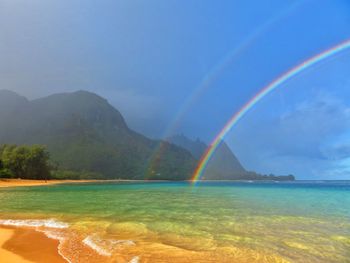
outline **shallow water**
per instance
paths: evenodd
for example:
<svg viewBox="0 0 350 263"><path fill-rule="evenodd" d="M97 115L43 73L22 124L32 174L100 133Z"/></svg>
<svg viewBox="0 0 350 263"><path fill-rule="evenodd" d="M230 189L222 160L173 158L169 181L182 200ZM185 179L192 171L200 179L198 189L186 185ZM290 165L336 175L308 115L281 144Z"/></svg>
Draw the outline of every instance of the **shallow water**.
<svg viewBox="0 0 350 263"><path fill-rule="evenodd" d="M60 251L70 262L234 262L292 262L350 262L350 182L346 181L339 182L247 183L210 182L200 184L195 187L187 183L125 183L57 185L44 187L9 188L0 190L0 224L24 225L28 227L35 227L49 236L61 240Z"/></svg>

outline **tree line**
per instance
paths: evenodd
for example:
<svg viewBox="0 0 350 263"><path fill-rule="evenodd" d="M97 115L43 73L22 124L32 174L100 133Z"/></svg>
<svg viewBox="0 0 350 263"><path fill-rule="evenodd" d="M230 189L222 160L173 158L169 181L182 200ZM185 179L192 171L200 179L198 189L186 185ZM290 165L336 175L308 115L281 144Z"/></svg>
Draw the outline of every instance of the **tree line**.
<svg viewBox="0 0 350 263"><path fill-rule="evenodd" d="M0 178L11 178L32 179L36 179L45 180L50 179L51 172L50 157L49 153L44 146L38 145L27 146L25 145L20 146L14 145L2 145L0 148Z"/></svg>

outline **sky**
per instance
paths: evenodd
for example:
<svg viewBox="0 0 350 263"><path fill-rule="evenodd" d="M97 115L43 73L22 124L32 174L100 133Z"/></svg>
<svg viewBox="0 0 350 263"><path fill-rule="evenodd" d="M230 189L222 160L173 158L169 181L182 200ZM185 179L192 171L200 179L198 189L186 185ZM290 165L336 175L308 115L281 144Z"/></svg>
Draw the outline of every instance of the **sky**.
<svg viewBox="0 0 350 263"><path fill-rule="evenodd" d="M350 38L350 2L346 0L220 0L122 0L0 0L0 89L9 89L33 99L55 93L79 90L88 90L103 96L122 113L130 127L152 138L160 138L182 132L192 138L200 138L208 143L218 134L230 117L263 87L290 68L315 55ZM350 179L350 51L346 50L306 70L281 86L258 103L244 117L224 138L245 167L261 173L294 174L300 179Z"/></svg>

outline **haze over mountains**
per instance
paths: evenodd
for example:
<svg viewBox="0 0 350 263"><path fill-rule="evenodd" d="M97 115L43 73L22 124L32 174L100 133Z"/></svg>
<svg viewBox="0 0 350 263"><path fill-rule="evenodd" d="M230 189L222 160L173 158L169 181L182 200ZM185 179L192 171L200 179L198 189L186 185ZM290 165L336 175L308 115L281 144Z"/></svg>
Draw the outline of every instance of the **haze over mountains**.
<svg viewBox="0 0 350 263"><path fill-rule="evenodd" d="M92 173L92 177L114 179L118 178L129 179L157 179L184 180L190 178L197 163L207 146L202 141L192 141L184 136L175 136L166 141L152 140L130 129L127 125L122 115L103 98L93 93L81 91L51 95L47 97L30 101L24 97L10 91L0 90L0 144L42 144L47 146L54 164L59 170L86 173ZM225 143L223 142L209 164L203 178L208 179L252 179ZM163 144L161 154L157 154L159 143Z"/></svg>
<svg viewBox="0 0 350 263"><path fill-rule="evenodd" d="M43 144L47 146L53 160L59 169L72 171L87 172L92 172L106 178L142 179L150 176L146 174L148 163L159 141L149 139L140 134L133 131L128 128L121 114L104 99L95 94L84 91L80 91L72 93L58 94L43 98L30 101L10 91L0 91L0 144ZM152 167L156 170L150 179L185 179L189 178L195 165L196 161L188 151L174 145L168 144L157 166Z"/></svg>
<svg viewBox="0 0 350 263"><path fill-rule="evenodd" d="M206 168L203 172L201 179L206 180L293 180L295 179L293 175L284 176L268 175L263 175L252 171L248 171L244 168L235 155L224 141L222 141L216 150L214 155L210 159L207 164ZM189 139L184 135L182 134L180 135L173 136L166 139L170 142L183 148L188 150L197 160L200 160L203 155L208 147L206 144L199 139L193 140Z"/></svg>
<svg viewBox="0 0 350 263"><path fill-rule="evenodd" d="M218 148L213 156L208 163L207 167L203 175L203 179L226 179L226 180L242 178L242 177L247 171L243 167L237 158L225 142L222 142ZM167 139L170 142L186 149L199 161L202 156L208 147L206 144L199 139L195 140L191 140L182 134L180 135L173 136Z"/></svg>

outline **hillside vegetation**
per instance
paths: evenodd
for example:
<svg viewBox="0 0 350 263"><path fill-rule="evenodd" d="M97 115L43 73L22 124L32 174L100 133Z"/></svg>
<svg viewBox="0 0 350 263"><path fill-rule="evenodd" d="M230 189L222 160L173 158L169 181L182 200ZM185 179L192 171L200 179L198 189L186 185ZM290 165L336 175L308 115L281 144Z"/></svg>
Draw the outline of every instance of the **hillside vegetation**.
<svg viewBox="0 0 350 263"><path fill-rule="evenodd" d="M8 145L1 147L2 176L29 178L48 178L50 173L52 178L63 179L130 179L185 180L190 178L207 145L199 140L193 141L183 136L176 136L164 141L150 139L130 129L119 111L109 104L107 100L93 93L82 91L52 95L47 97L30 101L24 97L10 91L0 90L0 145ZM260 175L256 173L246 171L228 146L223 142L218 148L204 172L202 179L215 180L293 180L294 176L282 177ZM39 155L33 159L27 156ZM34 159L41 162L34 163ZM35 165L39 170L35 171Z"/></svg>
<svg viewBox="0 0 350 263"><path fill-rule="evenodd" d="M28 146L4 145L0 147L0 178L11 178L34 179L42 179L46 180L51 178L51 168L49 161L49 154L44 147L38 145Z"/></svg>
<svg viewBox="0 0 350 263"><path fill-rule="evenodd" d="M152 172L148 167L159 141L150 139L128 128L126 123L121 114L104 99L95 94L84 91L54 95L44 98L31 101L10 91L0 91L0 144L32 145L36 144L45 145L50 154L52 163L61 173L56 173L57 177L77 177L77 174L84 174L89 178L93 177L109 179L159 179L182 180L190 178L196 163L195 159L187 150L169 143L162 142L168 144L157 164L152 166Z"/></svg>

